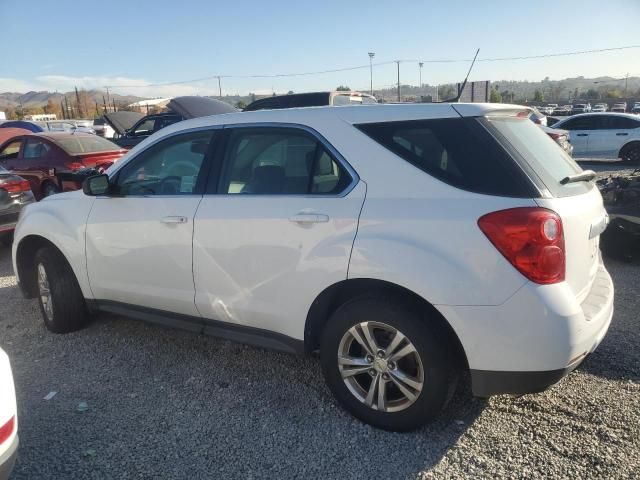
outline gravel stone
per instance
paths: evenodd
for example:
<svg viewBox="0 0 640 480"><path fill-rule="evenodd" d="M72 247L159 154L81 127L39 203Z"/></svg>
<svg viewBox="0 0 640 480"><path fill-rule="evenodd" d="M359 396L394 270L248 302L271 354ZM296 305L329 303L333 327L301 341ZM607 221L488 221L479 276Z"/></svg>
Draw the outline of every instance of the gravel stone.
<svg viewBox="0 0 640 480"><path fill-rule="evenodd" d="M628 263L606 260L617 289L614 322L599 349L576 371L545 393L520 397L500 396L485 400L471 398L468 389L459 391L441 418L418 431L404 434L379 431L354 419L337 405L323 381L318 360L278 353L108 315L100 315L84 330L63 336L46 332L35 300L24 300L18 291L7 248L0 248L0 344L12 361L18 399L20 450L12 479L211 478L439 479L444 478L640 478L640 262ZM91 407L80 415L75 408L83 401ZM49 402L42 399L51 391L59 392Z"/></svg>

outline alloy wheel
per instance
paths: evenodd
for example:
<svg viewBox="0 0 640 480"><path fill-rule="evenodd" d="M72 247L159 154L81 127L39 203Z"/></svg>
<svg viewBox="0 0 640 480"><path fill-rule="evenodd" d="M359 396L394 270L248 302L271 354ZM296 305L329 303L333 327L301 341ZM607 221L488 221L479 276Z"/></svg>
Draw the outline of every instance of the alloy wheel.
<svg viewBox="0 0 640 480"><path fill-rule="evenodd" d="M44 312L48 320L51 321L53 320L53 302L47 275L43 264L39 263L37 267L38 279L38 286L40 298Z"/></svg>
<svg viewBox="0 0 640 480"><path fill-rule="evenodd" d="M362 322L353 326L343 336L338 347L338 367L343 380L348 389L358 400L374 410L386 412L398 412L410 407L418 398L424 386L424 370L421 358L412 342L401 332L392 326L379 322Z"/></svg>

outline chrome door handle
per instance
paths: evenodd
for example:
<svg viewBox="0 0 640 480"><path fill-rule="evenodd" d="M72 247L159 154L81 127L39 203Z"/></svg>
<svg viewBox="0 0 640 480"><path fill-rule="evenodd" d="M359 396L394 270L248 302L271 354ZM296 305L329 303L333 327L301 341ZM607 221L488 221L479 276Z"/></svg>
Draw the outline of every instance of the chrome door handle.
<svg viewBox="0 0 640 480"><path fill-rule="evenodd" d="M577 134L577 136L583 137L584 136L588 136L588 134Z"/></svg>
<svg viewBox="0 0 640 480"><path fill-rule="evenodd" d="M184 216L166 216L161 219L162 224L163 223L168 224L181 224L186 223L188 222L188 218Z"/></svg>
<svg viewBox="0 0 640 480"><path fill-rule="evenodd" d="M329 221L329 216L324 214L304 213L300 213L289 217L289 221L296 223L304 224L321 223L325 223Z"/></svg>
<svg viewBox="0 0 640 480"><path fill-rule="evenodd" d="M615 134L618 136L626 136L629 134L624 132L623 132L619 132Z"/></svg>

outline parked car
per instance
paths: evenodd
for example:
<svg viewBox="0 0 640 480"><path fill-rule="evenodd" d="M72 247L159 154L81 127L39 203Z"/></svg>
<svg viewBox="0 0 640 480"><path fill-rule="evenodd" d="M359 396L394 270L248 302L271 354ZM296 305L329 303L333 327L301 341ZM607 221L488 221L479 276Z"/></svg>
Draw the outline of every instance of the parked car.
<svg viewBox="0 0 640 480"><path fill-rule="evenodd" d="M607 218L591 172L585 172L527 118L527 108L509 105L445 103L304 108L218 115L181 122L159 132L103 174L87 179L81 191L63 193L27 208L17 227L12 257L19 285L27 297L37 297L46 327L55 332L68 332L86 326L88 311L110 311L290 352L319 352L324 377L338 401L355 416L378 427L394 430L412 430L438 414L445 404L460 372L469 370L474 395L537 393L555 383L584 360L604 338L612 317L613 285L599 255L598 240Z"/></svg>
<svg viewBox="0 0 640 480"><path fill-rule="evenodd" d="M0 245L8 245L12 242L13 231L18 220L19 214L23 207L35 201L29 182L23 178L9 172L0 166Z"/></svg>
<svg viewBox="0 0 640 480"><path fill-rule="evenodd" d="M116 132L114 142L124 148L129 149L136 145L152 134L163 128L186 119L237 112L236 108L224 102L206 97L190 96L174 97L167 105L168 112L144 116L135 112L114 112L103 115ZM125 113L129 115L121 115Z"/></svg>
<svg viewBox="0 0 640 480"><path fill-rule="evenodd" d="M372 104L377 103L377 100L371 95L359 92L343 91L334 91L332 92L317 92L281 95L276 95L256 100L247 106L243 111L253 111L265 109L276 109L306 107L335 105L348 105L353 104L357 105Z"/></svg>
<svg viewBox="0 0 640 480"><path fill-rule="evenodd" d="M594 105L591 111L594 112L605 112L608 110L608 106L606 104L602 103L599 103Z"/></svg>
<svg viewBox="0 0 640 480"><path fill-rule="evenodd" d="M553 112L553 107L547 106L539 106L537 107L533 107L535 108L541 113L545 115L551 115Z"/></svg>
<svg viewBox="0 0 640 480"><path fill-rule="evenodd" d="M571 110L571 114L573 115L581 113L587 113L589 110L587 106L587 104L574 104Z"/></svg>
<svg viewBox="0 0 640 480"><path fill-rule="evenodd" d="M620 158L625 161L636 162L640 161L640 119L634 115L614 113L594 113L577 115L560 121L553 127L570 131L569 139L574 148L574 157L601 158Z"/></svg>
<svg viewBox="0 0 640 480"><path fill-rule="evenodd" d="M87 120L56 120L52 121L47 121L46 123L48 131L55 132L61 131L85 133L96 134L96 132L92 127L92 122Z"/></svg>
<svg viewBox="0 0 640 480"><path fill-rule="evenodd" d="M565 105L563 106L555 107L552 114L556 116L563 116L570 115L571 113L572 105Z"/></svg>
<svg viewBox="0 0 640 480"><path fill-rule="evenodd" d="M17 455L19 441L18 436L18 422L15 390L10 363L7 354L0 348L0 480L7 480L11 474Z"/></svg>
<svg viewBox="0 0 640 480"><path fill-rule="evenodd" d="M637 104L632 107L631 113L638 114L640 114L640 104Z"/></svg>
<svg viewBox="0 0 640 480"><path fill-rule="evenodd" d="M108 140L90 134L61 132L47 132L43 133L17 136L5 141L0 147L0 166L28 180L37 200L63 190L58 175L65 172L74 171L88 167L92 167L105 169L127 152ZM74 188L67 185L68 189Z"/></svg>
<svg viewBox="0 0 640 480"><path fill-rule="evenodd" d="M94 120L92 127L96 134L104 138L111 139L115 136L116 133L112 126L108 123L104 117L99 117Z"/></svg>
<svg viewBox="0 0 640 480"><path fill-rule="evenodd" d="M41 124L32 121L16 120L11 120L4 122L0 123L0 129L5 128L18 128L22 129L27 130L34 133L40 133L46 130L46 123L44 128Z"/></svg>
<svg viewBox="0 0 640 480"><path fill-rule="evenodd" d="M625 102L617 102L616 104L615 102L611 109L612 112L625 113L627 109L627 103Z"/></svg>
<svg viewBox="0 0 640 480"><path fill-rule="evenodd" d="M556 128L552 128L544 125L540 125L540 128L552 139L571 157L573 153L573 147L569 140L569 131Z"/></svg>

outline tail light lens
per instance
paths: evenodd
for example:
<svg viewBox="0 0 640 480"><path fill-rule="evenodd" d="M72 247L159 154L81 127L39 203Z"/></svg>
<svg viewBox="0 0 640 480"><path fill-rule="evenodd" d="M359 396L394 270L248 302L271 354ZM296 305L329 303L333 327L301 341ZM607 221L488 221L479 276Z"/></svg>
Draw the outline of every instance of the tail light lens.
<svg viewBox="0 0 640 480"><path fill-rule="evenodd" d="M481 217L478 221L479 227L492 243L511 264L528 279L538 284L551 284L561 282L565 280L566 260L563 227L560 217L554 212L547 209L531 207L522 207L494 212Z"/></svg>
<svg viewBox="0 0 640 480"><path fill-rule="evenodd" d="M4 443L12 434L14 430L15 426L15 416L12 416L4 425L0 426L0 445Z"/></svg>
<svg viewBox="0 0 640 480"><path fill-rule="evenodd" d="M26 180L20 180L18 181L10 181L0 184L0 188L4 189L10 194L14 194L31 191L30 183Z"/></svg>

